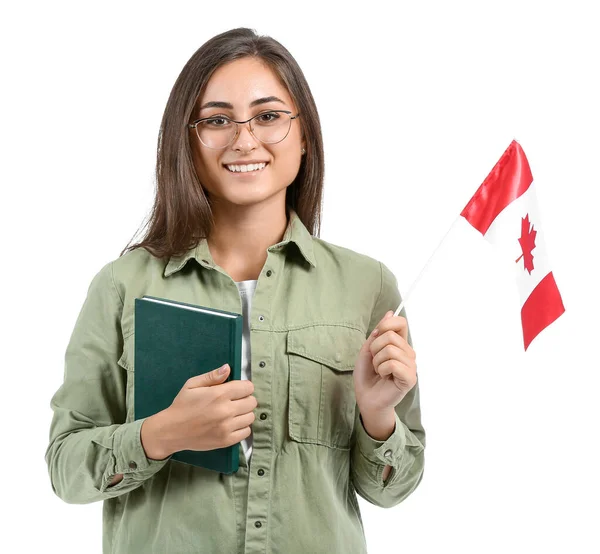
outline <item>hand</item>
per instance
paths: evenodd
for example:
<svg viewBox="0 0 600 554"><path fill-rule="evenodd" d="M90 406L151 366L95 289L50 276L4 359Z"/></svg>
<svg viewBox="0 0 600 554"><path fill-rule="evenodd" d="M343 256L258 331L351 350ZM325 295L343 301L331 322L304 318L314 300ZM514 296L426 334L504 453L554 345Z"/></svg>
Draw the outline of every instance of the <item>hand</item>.
<svg viewBox="0 0 600 554"><path fill-rule="evenodd" d="M375 328L379 333L368 337L359 352L354 371L354 383L356 400L361 413L382 413L394 408L415 385L417 381L416 367L416 354L407 341L408 329L406 318L399 316L393 316L393 311L388 311Z"/></svg>
<svg viewBox="0 0 600 554"><path fill-rule="evenodd" d="M206 451L233 445L248 437L251 433L251 425L255 419L253 411L258 405L256 398L252 396L254 386L251 380L235 380L223 383L229 373L229 368L224 374L218 374L216 370L188 379L169 407L147 419L143 424L141 429L142 443L148 457L152 459L163 459L175 452L182 450Z"/></svg>

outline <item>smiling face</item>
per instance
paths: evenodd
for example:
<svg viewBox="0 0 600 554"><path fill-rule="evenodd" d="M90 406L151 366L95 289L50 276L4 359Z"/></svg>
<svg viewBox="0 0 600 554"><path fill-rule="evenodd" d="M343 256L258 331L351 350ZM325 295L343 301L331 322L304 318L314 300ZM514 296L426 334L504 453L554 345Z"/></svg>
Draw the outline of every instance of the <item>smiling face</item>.
<svg viewBox="0 0 600 554"><path fill-rule="evenodd" d="M196 173L212 203L243 205L256 204L281 194L285 204L285 192L298 173L302 157L301 150L304 146L299 119L293 119L287 137L278 143L262 143L250 133L249 124L242 125L236 139L223 149L211 149L201 143L194 129L190 129L190 140ZM193 120L207 117L224 116L237 121L244 121L258 114L272 110L288 110L293 117L298 111L287 90L270 67L256 58L242 58L219 67L212 75L203 94L199 97ZM225 165L240 164L245 161L266 162L266 166L258 171L232 172Z"/></svg>

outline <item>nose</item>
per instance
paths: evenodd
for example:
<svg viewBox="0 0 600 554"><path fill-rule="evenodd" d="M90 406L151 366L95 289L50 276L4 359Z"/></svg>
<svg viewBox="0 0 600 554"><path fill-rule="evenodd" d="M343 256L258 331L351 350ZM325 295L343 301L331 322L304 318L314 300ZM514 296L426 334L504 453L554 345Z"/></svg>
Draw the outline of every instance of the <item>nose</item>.
<svg viewBox="0 0 600 554"><path fill-rule="evenodd" d="M238 125L238 135L234 140L232 144L232 148L237 151L238 150L248 151L253 149L258 146L258 141L252 134L249 127L250 123L248 122L242 125Z"/></svg>

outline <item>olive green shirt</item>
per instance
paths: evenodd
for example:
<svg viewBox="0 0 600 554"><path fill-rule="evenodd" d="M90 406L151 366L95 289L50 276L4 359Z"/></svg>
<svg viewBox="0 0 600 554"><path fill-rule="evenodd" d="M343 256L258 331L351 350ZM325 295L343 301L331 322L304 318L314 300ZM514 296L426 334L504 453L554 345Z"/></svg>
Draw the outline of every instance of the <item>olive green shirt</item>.
<svg viewBox="0 0 600 554"><path fill-rule="evenodd" d="M103 502L103 553L210 554L358 554L367 552L362 520L356 494L373 504L385 508L395 506L415 490L423 477L425 434L421 421L418 383L395 408L396 424L392 434L385 442L372 439L363 427L354 392L353 369L359 349L386 311L396 309L401 300L395 276L381 261L312 236L293 209L282 241L267 248L267 258L256 285L250 322L252 379L257 403L253 431L253 450L249 467L239 442L239 471L228 475L168 459L147 459L139 437L143 419L134 420L134 298L150 295L242 313L241 299L235 282L212 258L205 238L185 255L162 262L140 247L106 264L93 278L66 349L64 381L51 400L52 415L46 459L53 492L67 503ZM125 474L121 482L109 488L114 474ZM386 465L393 467L385 483L381 476Z"/></svg>

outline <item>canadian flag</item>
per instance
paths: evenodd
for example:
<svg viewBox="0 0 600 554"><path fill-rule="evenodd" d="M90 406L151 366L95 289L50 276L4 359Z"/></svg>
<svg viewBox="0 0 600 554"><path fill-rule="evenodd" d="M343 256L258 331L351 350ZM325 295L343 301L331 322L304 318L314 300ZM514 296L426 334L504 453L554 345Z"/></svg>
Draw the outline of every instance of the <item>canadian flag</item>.
<svg viewBox="0 0 600 554"><path fill-rule="evenodd" d="M549 263L535 192L534 184L528 161L520 145L514 139L460 214L491 243L499 250L514 267L521 301L521 316L525 351L539 333L566 311Z"/></svg>

